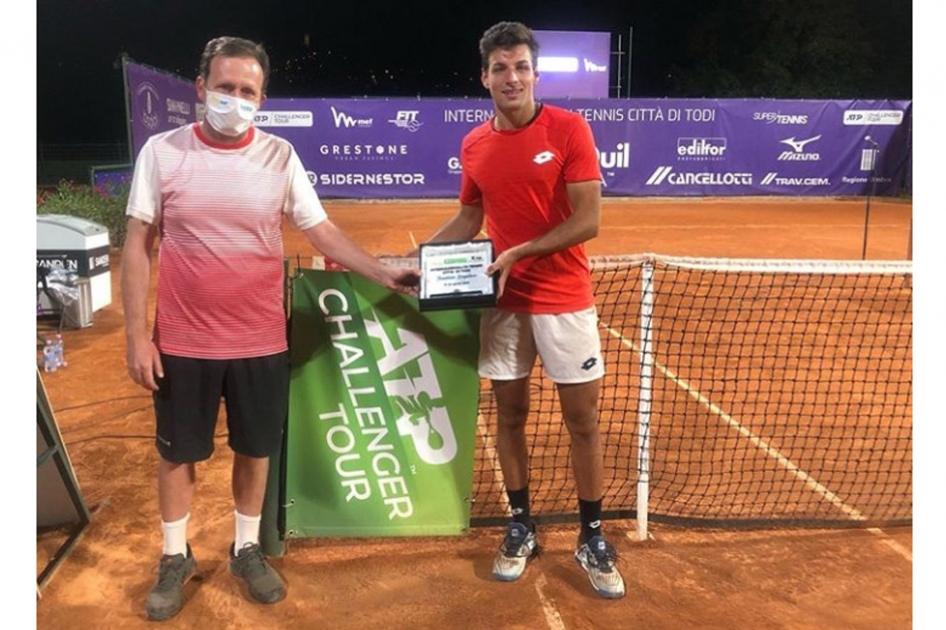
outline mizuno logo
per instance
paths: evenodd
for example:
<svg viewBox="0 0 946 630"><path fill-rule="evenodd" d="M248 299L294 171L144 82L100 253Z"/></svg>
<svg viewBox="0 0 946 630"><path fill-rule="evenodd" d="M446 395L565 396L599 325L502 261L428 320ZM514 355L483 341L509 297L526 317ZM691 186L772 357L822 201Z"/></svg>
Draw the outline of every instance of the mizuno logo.
<svg viewBox="0 0 946 630"><path fill-rule="evenodd" d="M549 162L555 158L555 154L549 151L545 151L536 155L533 159L535 163L540 165Z"/></svg>
<svg viewBox="0 0 946 630"><path fill-rule="evenodd" d="M823 136L819 135L805 140L796 140L794 136L786 139L780 140L780 142L790 146L795 152L799 153L803 152L805 145L806 145L819 139Z"/></svg>

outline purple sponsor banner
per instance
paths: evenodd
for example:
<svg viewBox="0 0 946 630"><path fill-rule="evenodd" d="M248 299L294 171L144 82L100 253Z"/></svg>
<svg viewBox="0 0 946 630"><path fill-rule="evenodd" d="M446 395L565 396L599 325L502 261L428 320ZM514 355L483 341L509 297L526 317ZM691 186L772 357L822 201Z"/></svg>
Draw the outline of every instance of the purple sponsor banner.
<svg viewBox="0 0 946 630"><path fill-rule="evenodd" d="M578 112L588 121L594 132L605 185L605 196L894 195L901 191L911 157L912 101L856 101L664 99L548 99L550 103ZM319 192L323 197L368 198L456 197L459 190L459 150L464 135L493 115L490 99L271 99L260 113L256 125L292 141Z"/></svg>
<svg viewBox="0 0 946 630"><path fill-rule="evenodd" d="M134 159L148 138L154 134L170 130L179 126L197 121L198 104L195 83L165 72L132 62L126 59L124 63L128 109L131 154Z"/></svg>

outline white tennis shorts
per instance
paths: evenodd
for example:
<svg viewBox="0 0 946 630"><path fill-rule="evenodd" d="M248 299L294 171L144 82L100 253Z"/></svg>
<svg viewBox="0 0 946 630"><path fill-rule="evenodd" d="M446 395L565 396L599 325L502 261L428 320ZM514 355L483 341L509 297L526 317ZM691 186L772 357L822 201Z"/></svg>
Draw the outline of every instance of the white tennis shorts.
<svg viewBox="0 0 946 630"><path fill-rule="evenodd" d="M535 363L536 355L540 358L546 374L552 381L563 384L582 383L601 378L605 373L601 351L601 344L596 307L581 311L561 314L535 314L507 312L494 308L483 309L480 326L479 376L496 380L516 380L529 376Z"/></svg>

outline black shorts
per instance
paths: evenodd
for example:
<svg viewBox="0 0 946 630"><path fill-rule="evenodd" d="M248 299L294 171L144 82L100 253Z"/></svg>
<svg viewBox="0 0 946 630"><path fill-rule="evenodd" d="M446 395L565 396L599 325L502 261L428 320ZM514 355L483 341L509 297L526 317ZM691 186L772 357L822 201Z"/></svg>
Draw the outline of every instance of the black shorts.
<svg viewBox="0 0 946 630"><path fill-rule="evenodd" d="M163 459L176 463L190 463L208 459L214 451L214 437L221 399L225 401L229 446L234 452L251 457L269 457L280 445L288 410L289 352L245 359L219 360L186 358L160 354L165 377L158 380L159 390L153 394L157 422L156 433L156 446Z"/></svg>

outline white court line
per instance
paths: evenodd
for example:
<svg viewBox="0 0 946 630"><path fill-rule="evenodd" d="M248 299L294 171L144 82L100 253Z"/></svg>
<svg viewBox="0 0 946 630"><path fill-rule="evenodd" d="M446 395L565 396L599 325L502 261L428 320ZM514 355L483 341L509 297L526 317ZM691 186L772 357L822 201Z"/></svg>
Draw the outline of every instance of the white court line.
<svg viewBox="0 0 946 630"><path fill-rule="evenodd" d="M837 495L821 484L764 440L750 431L731 416L690 386L686 381L679 377L671 370L655 360L653 365L689 395L716 415L761 450L774 459L808 487L855 521L867 520L861 512L843 502ZM882 537L883 541L912 563L912 553L891 539L879 528L867 528L873 533ZM611 327L607 326L609 333L623 344L639 355L641 354L640 348Z"/></svg>
<svg viewBox="0 0 946 630"><path fill-rule="evenodd" d="M415 237L412 231L409 231L409 235L412 246L413 249L417 249L418 245L416 241Z"/></svg>
<svg viewBox="0 0 946 630"><path fill-rule="evenodd" d="M487 457L492 463L493 472L499 488L505 508L506 515L511 517L511 508L506 493L502 491L504 480L493 441L487 430L482 414L478 412L477 417L477 430L484 443L484 447ZM544 573L540 573L536 579L535 586L548 626L550 630L567 630L556 608L547 598L542 590L547 584Z"/></svg>
<svg viewBox="0 0 946 630"><path fill-rule="evenodd" d="M717 226L705 224L662 224L624 225L610 225L602 226L602 229L611 230L665 230L670 229L675 230L706 231L718 227L729 230L731 226ZM863 222L859 223L843 223L826 225L800 224L740 224L739 228L764 230L769 229L803 229L815 227L828 228L863 228ZM870 227L875 228L900 229L906 230L910 227L901 223L876 223L871 222Z"/></svg>
<svg viewBox="0 0 946 630"><path fill-rule="evenodd" d="M535 586L548 626L550 630L566 630L563 620L555 607L544 594L543 590L547 583L544 573L540 573L536 579Z"/></svg>

